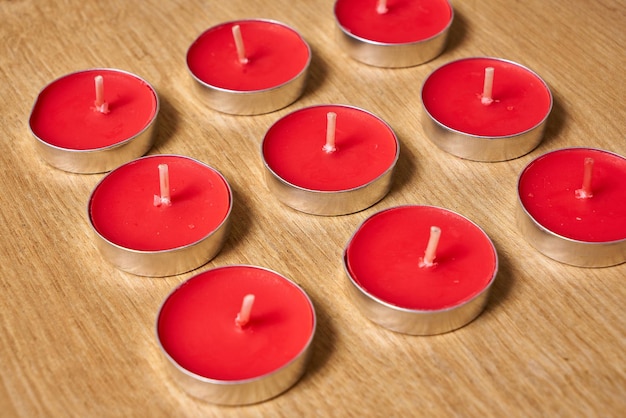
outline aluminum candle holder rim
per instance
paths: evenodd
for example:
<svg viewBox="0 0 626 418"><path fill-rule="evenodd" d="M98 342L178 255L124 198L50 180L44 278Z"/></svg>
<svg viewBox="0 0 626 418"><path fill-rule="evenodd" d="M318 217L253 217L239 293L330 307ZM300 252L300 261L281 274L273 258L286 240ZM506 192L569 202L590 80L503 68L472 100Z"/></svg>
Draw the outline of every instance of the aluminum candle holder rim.
<svg viewBox="0 0 626 418"><path fill-rule="evenodd" d="M184 250L188 248L196 246L208 238L212 236L227 223L232 210L232 192L229 185L226 183L229 190L229 196L231 204L223 221L210 233L194 242L181 246L168 249L154 250L142 250L125 247L124 246L111 241L100 233L93 225L91 219L91 215L89 216L93 231L103 240L113 247L130 253L139 254L152 254L167 253ZM91 195L88 202L91 203Z"/></svg>
<svg viewBox="0 0 626 418"><path fill-rule="evenodd" d="M553 96L548 85L537 73L518 63L510 60L492 57L467 57L449 62L432 71L424 81L420 93L423 111L421 118L423 130L426 137L440 149L452 155L472 161L487 162L496 162L512 160L528 153L537 147L542 140L546 125L554 104ZM444 67L468 60L487 60L509 65L521 70L536 80L545 93L546 105L545 114L530 127L522 126L523 130L504 135L484 135L467 132L448 126L434 116L429 109L424 98L424 90L433 75Z"/></svg>
<svg viewBox="0 0 626 418"><path fill-rule="evenodd" d="M244 405L258 403L274 398L294 386L304 373L316 331L317 319L315 308L309 296L299 284L272 269L259 266L244 264L236 264L212 268L189 278L175 287L163 300L157 312L154 330L159 347L171 366L178 372L185 376L190 378L197 382L211 385L235 392L232 396L236 399L231 402L215 402L216 404L229 405ZM308 302L312 312L312 324L311 335L301 350L289 361L274 371L258 376L246 379L232 380L220 380L203 376L188 370L179 364L167 351L162 344L159 331L159 322L163 308L171 296L175 294L183 285L197 276L211 271L239 267L244 267L267 271L280 277L299 290ZM280 389L264 396L249 396L245 399L238 398L237 390L246 390L245 385L259 383L272 378L281 378L280 374L294 367L301 369L294 378L288 375L289 382L283 382Z"/></svg>
<svg viewBox="0 0 626 418"><path fill-rule="evenodd" d="M387 315L391 315L402 323L400 327L391 327L378 321L372 312L363 307L362 303L357 303L360 311L366 318L380 326L395 332L421 336L442 334L456 330L472 322L484 309L486 299L499 271L499 260L496 248L488 234L478 225L467 217L449 209L432 205L417 205L407 204L384 209L371 215L361 222L349 239L344 249L342 259L344 271L353 290L368 300L384 310ZM349 269L347 258L348 248L365 223L374 217L389 210L414 207L416 206L444 210L462 218L478 229L487 240L493 250L495 263L493 274L483 289L471 298L457 305L439 309L418 309L402 307L382 299L368 291L356 281ZM419 332L412 331L414 323L428 316L437 316L441 319L451 317L456 313L463 310L463 308L471 309L469 313L462 313L462 317L452 321L453 326L437 324L435 326L427 327L427 331Z"/></svg>
<svg viewBox="0 0 626 418"><path fill-rule="evenodd" d="M203 162L193 158L176 154L154 154L152 155L147 155L128 162L129 163L135 162L139 160L150 159L156 157L170 157L183 158L200 164L210 169L219 175L222 179L228 191L229 201L229 207L224 219L212 232L192 243L181 246L168 249L156 250L141 250L125 247L109 240L98 231L93 224L90 208L93 197L99 186L106 180L106 176L101 179L94 188L88 199L88 213L91 226L92 224L92 229L97 233L99 237L113 246L126 251L138 254L154 254L171 252L195 246L206 239L215 234L215 231L219 230L227 221L232 211L233 196L231 187L222 174L216 169Z"/></svg>
<svg viewBox="0 0 626 418"><path fill-rule="evenodd" d="M200 246L204 243L213 238L223 240L223 235L230 222L230 217L233 207L233 195L231 187L227 180L220 171L205 163L191 157L175 154L155 154L145 156L129 161L121 166L143 160L159 157L169 157L182 158L199 164L209 169L217 174L222 180L228 192L229 207L223 219L217 227L201 238L193 242L180 246L166 249L156 250L143 250L126 247L112 241L101 233L94 224L91 211L91 206L94 195L98 189L108 176L106 175L99 181L93 189L87 201L87 213L89 222L92 230L103 244L119 253L123 253L128 256L145 257L157 257L160 255L175 254L182 258L187 251ZM141 272L131 271L124 269L112 260L108 260L117 267L125 271L142 276L167 276L179 274L192 270L204 264L196 264L190 268L184 268L183 270L165 274L153 273L149 274ZM205 260L205 263L215 256L221 247L223 243L218 243L216 251L210 258ZM183 263L183 265L188 265L188 263Z"/></svg>
<svg viewBox="0 0 626 418"><path fill-rule="evenodd" d="M614 266L626 262L626 238L609 241L585 241L565 236L549 229L540 223L528 210L523 202L519 192L522 178L532 163L541 158L557 152L571 150L587 150L604 153L623 159L624 157L614 152L598 148L578 146L561 148L546 152L530 161L522 170L518 176L517 187L518 219L518 224L523 230L524 237L533 231L527 229L531 224L535 231L544 235L549 239L555 240L566 247L561 250L566 253L576 251L576 247L585 249L594 255L598 255L601 260L595 263L581 261L577 260L583 258L572 255L568 256L562 256L555 252L549 250L546 246L538 245L533 241L528 240L532 247L547 257L559 262L577 267L585 267L590 268ZM600 251L610 248L616 248L614 252ZM603 258L600 253L605 253ZM620 251L622 255L619 256Z"/></svg>
<svg viewBox="0 0 626 418"><path fill-rule="evenodd" d="M398 153L396 153L396 156L391 166L376 178L365 184L354 187L349 189L341 190L319 190L311 189L304 187L296 185L286 180L281 177L273 170L269 167L267 163L264 158L264 165L268 171L270 171L272 175L286 185L295 189L314 194L325 195L335 195L348 193L360 190L369 186L370 184L375 182L386 175L395 168L395 164L397 163L398 159Z"/></svg>
<svg viewBox="0 0 626 418"><path fill-rule="evenodd" d="M536 72L525 66L517 62L507 59L489 56L473 56L471 57L466 57L450 61L438 67L429 73L425 78L420 91L420 97L422 100L422 107L431 120L441 127L453 133L478 139L495 140L516 137L526 134L536 129L545 123L549 117L553 108L554 99L551 91L547 83ZM474 134L466 132L447 126L434 117L428 110L423 99L423 91L426 84L432 75L445 66L460 62L475 59L481 59L498 61L516 66L525 70L541 81L542 85L547 91L549 99L549 105L545 116L535 125L523 131L506 135L486 135Z"/></svg>
<svg viewBox="0 0 626 418"><path fill-rule="evenodd" d="M343 104L318 104L297 109L288 113L273 123L266 132L260 145L260 150L264 167L274 180L278 181L287 188L291 190L295 190L305 195L309 199L314 199L317 197L324 197L334 200L341 200L342 197L356 193L360 196L360 192L364 192L387 178L395 169L400 153L400 144L397 135L391 126L384 120L372 112L356 106ZM303 187L295 184L283 178L270 167L265 157L264 146L269 132L284 119L298 112L321 107L334 107L347 108L365 113L375 118L387 128L393 137L396 150L393 160L389 167L375 178L366 183L349 189L339 190L319 190ZM358 205L359 209L355 210L341 211L329 213L316 211L312 210L308 211L281 200L285 204L299 211L315 215L330 216L349 214L363 210L381 200L388 192L388 187L386 187L386 191L375 201L364 206Z"/></svg>
<svg viewBox="0 0 626 418"><path fill-rule="evenodd" d="M194 80L195 90L207 104L211 108L220 112L233 115L256 115L269 113L288 106L297 100L303 93L306 85L306 81L312 57L312 51L310 46L303 36L293 28L279 21L267 19L241 19L221 23L211 27L203 32L196 38L187 51L186 61L188 71ZM242 22L263 23L276 25L294 34L300 43L306 47L307 56L306 61L298 73L276 85L265 88L252 90L237 90L214 85L196 75L190 65L190 58L193 48L208 32L224 26Z"/></svg>
<svg viewBox="0 0 626 418"><path fill-rule="evenodd" d="M614 244L626 242L626 238L609 241L585 241L567 237L555 232L549 230L541 225L528 211L523 203L518 192L517 199L519 204L524 211L525 214L535 223L543 229L555 236L561 239L575 243L588 244L591 246L597 245ZM557 152L569 150L588 150L600 152L612 155L623 159L624 157L614 152L598 148L578 146L579 147L569 147L552 150L544 153L535 158L527 164L518 176L517 186L517 190L519 190L522 178L528 167L536 160L543 157Z"/></svg>
<svg viewBox="0 0 626 418"><path fill-rule="evenodd" d="M68 73L56 78L45 85L39 92L33 104L29 117L29 130L33 136L41 146L57 154L57 159L63 157L70 158L90 155L96 157L100 154L108 152L114 152L119 148L123 148L144 135L150 134L146 139L146 144L140 147L141 152L128 151L129 156L122 158L123 162L127 162L143 155L151 148L154 142L153 135L149 131L155 128L155 124L160 110L160 100L155 88L143 78L135 74L128 71L115 68L99 67L94 67ZM33 129L32 120L35 109L43 92L56 83L66 78L79 74L99 71L103 71L123 74L134 78L145 84L154 95L155 103L154 115L150 120L142 129L132 136L121 141L113 144L101 147L82 149L67 148L53 144L40 137ZM93 174L107 172L113 169L118 165L117 162L107 164L106 162L98 164L99 168L95 169L88 169L78 162L69 165L73 167L62 167L50 161L48 157L43 156L48 163L56 168L69 172L80 173L89 173Z"/></svg>
<svg viewBox="0 0 626 418"><path fill-rule="evenodd" d="M543 230L556 238L573 243L587 245L591 247L596 246L602 246L607 245L618 244L626 242L626 238L619 239L610 241L585 241L571 238L550 230L538 222L528 211L521 201L521 199L518 194L518 202L520 207L523 211L526 216L537 226Z"/></svg>
<svg viewBox="0 0 626 418"><path fill-rule="evenodd" d="M405 68L420 65L433 59L443 52L447 36L455 16L454 9L450 1L446 0L450 13L450 19L444 28L429 37L413 41L396 43L373 40L354 34L341 24L337 15L337 6L340 0L335 0L333 11L335 22L341 36L340 42L349 56L357 61L371 66L383 68Z"/></svg>
<svg viewBox="0 0 626 418"><path fill-rule="evenodd" d="M297 30L286 24L277 20L261 18L249 18L245 19L241 19L226 21L210 27L198 35L192 44L188 49L186 55L187 69L195 81L206 87L222 92L234 94L249 95L272 91L281 88L306 74L312 60L312 50L309 44ZM227 25L238 23L241 22L260 22L274 24L278 25L290 30L297 35L306 47L308 52L308 56L306 64L300 72L292 78L278 85L262 89L254 90L237 90L216 86L201 79L189 69L188 58L191 48L198 40L204 34L216 28Z"/></svg>
<svg viewBox="0 0 626 418"><path fill-rule="evenodd" d="M454 20L454 9L450 1L446 0L450 8L451 14L450 22L439 32L427 38L414 41L398 43L383 42L369 39L356 35L343 26L339 20L335 12L334 15L336 24L341 30L345 34L352 38L361 42L377 46L408 46L421 44L432 40L440 36L449 30ZM336 11L337 4L339 0L335 0L333 10Z"/></svg>

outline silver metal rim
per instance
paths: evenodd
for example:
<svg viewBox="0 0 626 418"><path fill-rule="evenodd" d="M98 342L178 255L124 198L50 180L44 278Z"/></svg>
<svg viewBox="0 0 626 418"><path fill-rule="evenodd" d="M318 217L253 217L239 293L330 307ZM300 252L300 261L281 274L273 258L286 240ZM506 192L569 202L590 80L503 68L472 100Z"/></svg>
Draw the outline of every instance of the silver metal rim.
<svg viewBox="0 0 626 418"><path fill-rule="evenodd" d="M237 267L248 267L266 271L274 274L282 278L297 289L304 295L310 306L313 320L311 336L302 349L293 359L275 371L254 378L230 381L226 381L209 378L193 373L179 365L176 360L169 355L162 344L158 329L159 321L162 310L169 298L182 286L189 280L192 280L195 276L180 284L167 295L158 310L155 323L155 334L160 350L172 367L170 367L175 379L180 383L182 388L193 396L198 397L209 402L225 405L242 405L256 403L272 398L289 389L297 382L304 373L310 354L311 345L315 335L317 323L315 308L308 294L297 284L279 273L267 268L249 265L229 265L208 270L198 275L216 270Z"/></svg>
<svg viewBox="0 0 626 418"><path fill-rule="evenodd" d="M202 95L208 102L209 106L224 113L239 115L254 115L272 112L287 106L295 101L302 93L304 89L308 72L312 58L312 51L310 46L300 33L293 28L279 21L268 19L244 19L224 22L211 27L200 34L193 42L192 46L206 33L219 27L239 22L260 22L278 25L287 29L296 34L307 49L308 59L301 71L292 78L278 85L268 88L248 91L234 90L213 85L199 78L189 67L189 56L191 47L187 50L186 61L187 69L199 88ZM253 103L249 103L252 99Z"/></svg>
<svg viewBox="0 0 626 418"><path fill-rule="evenodd" d="M186 159L199 164L215 172L222 180L228 191L229 208L222 222L212 231L205 236L194 242L183 246L164 250L150 251L139 250L125 247L111 241L96 229L91 213L91 204L94 194L107 177L103 177L94 188L89 197L87 205L87 215L91 228L98 240L101 252L109 262L122 270L141 276L155 276L159 277L180 274L198 267L213 258L221 248L229 225L233 204L233 196L231 187L225 177L216 169L200 161L186 156L171 154L157 154L142 157L125 164L129 164L139 160L150 159L156 157L173 157ZM153 265L161 258L169 259L171 256L183 261L173 267L161 269ZM214 248L209 254L204 253L200 260L194 251L199 247L206 242L209 249ZM128 268L117 260L118 257L134 261L137 267L133 269ZM215 238L218 242L213 242Z"/></svg>
<svg viewBox="0 0 626 418"><path fill-rule="evenodd" d="M62 170L77 173L99 173L109 171L120 164L141 156L152 147L154 140L154 130L160 107L160 101L157 93L153 86L145 80L135 74L122 70L111 68L91 68L66 74L53 80L41 89L31 109L29 120L29 130L39 145L42 157L51 165ZM60 80L73 75L92 71L104 71L121 73L132 77L146 84L152 92L156 100L154 116L144 128L134 135L120 142L104 147L80 150L62 147L49 143L34 132L31 121L35 109L41 95L46 89ZM135 149L128 146L131 142L134 142L145 139L145 144L141 144ZM110 156L120 153L125 155L117 155L117 159ZM97 159L101 162L94 163Z"/></svg>
<svg viewBox="0 0 626 418"><path fill-rule="evenodd" d="M305 188L294 184L280 177L268 164L263 151L267 133L261 142L260 148L263 164L266 170L268 186L275 191L279 187L285 190L280 199L286 205L303 212L316 215L329 216L342 215L357 212L371 206L379 201L388 193L391 184L391 176L399 159L400 149L400 144L396 134L388 123L376 115L366 110L354 106L339 104L320 104L299 109L289 113L278 120L271 125L268 132L283 119L300 112L319 107L337 107L353 109L367 114L375 118L385 126L393 136L396 149L394 159L389 168L383 172L377 177L366 184L350 189L335 191L324 191ZM272 186L273 181L281 186ZM315 204L324 200L325 204Z"/></svg>
<svg viewBox="0 0 626 418"><path fill-rule="evenodd" d="M413 335L434 335L449 332L467 325L481 313L487 301L488 295L499 269L498 255L495 246L490 238L481 227L466 217L448 209L427 205L403 205L385 209L370 216L359 225L345 246L342 259L344 271L347 278L353 299L363 314L371 321L393 331ZM493 251L495 262L494 272L484 289L472 298L456 306L438 310L424 310L405 308L387 302L368 292L360 286L350 272L347 260L347 252L353 240L365 223L372 218L386 211L401 208L414 206L430 207L444 210L462 218L479 230L489 242Z"/></svg>
<svg viewBox="0 0 626 418"><path fill-rule="evenodd" d="M517 224L527 241L538 251L546 256L562 263L580 267L608 267L626 262L626 238L614 241L598 242L588 242L569 238L554 232L541 225L530 213L525 206L519 193L522 177L534 161L547 155L564 150L577 149L586 149L606 153L623 159L624 157L610 151L595 148L581 147L570 147L549 151L539 156L528 163L518 176L517 187Z"/></svg>

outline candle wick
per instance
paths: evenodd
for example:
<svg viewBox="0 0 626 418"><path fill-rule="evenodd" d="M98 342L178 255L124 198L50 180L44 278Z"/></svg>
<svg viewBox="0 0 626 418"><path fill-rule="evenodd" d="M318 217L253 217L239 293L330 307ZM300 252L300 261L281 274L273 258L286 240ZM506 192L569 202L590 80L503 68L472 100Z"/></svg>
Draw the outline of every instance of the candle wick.
<svg viewBox="0 0 626 418"><path fill-rule="evenodd" d="M103 78L101 75L97 75L94 79L95 83L95 88L96 98L94 102L95 110L101 113L105 114L109 113L109 109L108 104L104 99L104 87Z"/></svg>
<svg viewBox="0 0 626 418"><path fill-rule="evenodd" d="M493 67L486 67L485 70L484 83L483 88L483 92L481 98L481 103L484 105L490 105L494 101L492 96L493 86L494 73L495 71Z"/></svg>
<svg viewBox="0 0 626 418"><path fill-rule="evenodd" d="M385 14L388 12L387 1L388 0L378 0L376 8L376 12L379 14Z"/></svg>
<svg viewBox="0 0 626 418"><path fill-rule="evenodd" d="M235 323L238 328L242 328L248 324L250 319L251 310L255 300L255 295L251 294L246 294L248 295L244 296L240 312L236 316Z"/></svg>
<svg viewBox="0 0 626 418"><path fill-rule="evenodd" d="M167 164L159 164L158 167L159 173L160 191L160 195L154 195L154 206L158 207L163 205L164 206L171 206L170 188L169 181L169 172Z"/></svg>
<svg viewBox="0 0 626 418"><path fill-rule="evenodd" d="M332 153L336 151L335 137L336 135L336 121L337 115L333 112L328 112L327 116L326 142L322 149L327 153Z"/></svg>
<svg viewBox="0 0 626 418"><path fill-rule="evenodd" d="M240 25L234 25L232 28L232 32L237 52L239 62L244 65L248 63L249 61L247 57L243 40L241 33Z"/></svg>
<svg viewBox="0 0 626 418"><path fill-rule="evenodd" d="M439 241L441 234L441 229L436 226L431 226L429 239L427 245L424 256L420 259L419 263L419 267L423 268L425 267L427 268L432 267L437 264L434 261L436 254Z"/></svg>
<svg viewBox="0 0 626 418"><path fill-rule="evenodd" d="M584 160L583 184L581 188L576 190L575 193L576 198L583 199L591 198L594 195L591 188L592 174L594 162L593 158L587 157Z"/></svg>

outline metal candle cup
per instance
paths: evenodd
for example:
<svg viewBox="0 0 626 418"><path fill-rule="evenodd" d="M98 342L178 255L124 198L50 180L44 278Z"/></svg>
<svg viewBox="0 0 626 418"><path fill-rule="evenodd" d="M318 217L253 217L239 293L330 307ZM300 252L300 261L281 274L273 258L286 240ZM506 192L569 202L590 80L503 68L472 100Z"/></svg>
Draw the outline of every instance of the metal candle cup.
<svg viewBox="0 0 626 418"><path fill-rule="evenodd" d="M380 118L362 109L343 105L318 105L297 110L281 118L270 127L261 144L261 152L266 170L266 180L268 187L282 203L301 212L326 216L342 215L356 212L371 206L381 200L388 192L391 186L392 176L399 154L399 142L393 130ZM329 112L337 114L337 146L335 151L329 153L323 150L326 130L326 117Z"/></svg>
<svg viewBox="0 0 626 418"><path fill-rule="evenodd" d="M422 87L421 96L423 107L422 123L425 135L442 150L459 157L475 161L492 162L514 159L530 152L541 142L547 119L552 108L552 95L546 83L532 71L516 63L498 58L480 57L462 59L445 64L434 71L427 77ZM487 106L480 101L486 67L495 68L493 87L493 102Z"/></svg>
<svg viewBox="0 0 626 418"><path fill-rule="evenodd" d="M261 402L277 396L292 387L304 373L309 359L316 326L315 310L309 297L298 285L273 271L255 266L236 265L217 268L198 274L180 285L165 299L158 313L156 323L156 336L174 379L188 394L205 401L223 405L243 405ZM243 295L255 294L248 325L237 329L235 318Z"/></svg>
<svg viewBox="0 0 626 418"><path fill-rule="evenodd" d="M535 159L521 172L518 182L517 224L523 235L533 247L546 256L563 263L580 267L608 267L626 262L626 159L622 156L603 150L588 148L566 148L547 153ZM583 183L583 169L585 157L594 159L591 186L594 194L588 198L578 198L575 193Z"/></svg>
<svg viewBox="0 0 626 418"><path fill-rule="evenodd" d="M429 206L400 206L379 212L364 221L351 238L346 247L343 259L350 294L356 306L369 320L393 331L414 335L430 335L448 332L468 324L482 312L487 301L489 291L498 271L497 254L492 242L482 229L465 217L445 209ZM420 266L420 260L424 253L428 236L419 232L428 230L432 226L438 226L442 232L434 266Z"/></svg>
<svg viewBox="0 0 626 418"><path fill-rule="evenodd" d="M223 23L207 30L194 41L187 52L187 67L196 83L197 91L210 107L224 113L238 115L254 115L272 112L285 107L297 100L304 90L312 54L308 44L297 31L280 22L261 19L251 19ZM239 25L248 58L248 63L242 64L238 57L232 33L232 27Z"/></svg>
<svg viewBox="0 0 626 418"><path fill-rule="evenodd" d="M129 162L108 173L94 189L88 203L88 218L96 237L96 245L104 258L119 269L136 275L160 277L180 274L194 269L208 262L220 251L228 234L232 204L232 192L226 179L212 167L188 157L173 155L152 155ZM154 194L159 192L158 164L169 165L171 192L171 205L167 207L155 207Z"/></svg>
<svg viewBox="0 0 626 418"><path fill-rule="evenodd" d="M448 33L453 20L453 9L448 0L403 2L390 3L388 12L381 14L377 13L374 3L368 4L355 0L336 0L334 10L339 44L351 58L366 64L379 67L397 68L415 66L434 59L444 50Z"/></svg>
<svg viewBox="0 0 626 418"><path fill-rule="evenodd" d="M136 75L116 69L97 68L71 73L55 80L42 89L33 106L29 120L29 127L36 140L37 149L41 156L48 164L65 171L77 173L97 173L109 171L120 165L145 154L152 146L155 140L155 129L159 106L158 96L152 86ZM102 76L104 81L105 99L109 106L108 114L102 114L94 108L95 91L94 80L95 76Z"/></svg>

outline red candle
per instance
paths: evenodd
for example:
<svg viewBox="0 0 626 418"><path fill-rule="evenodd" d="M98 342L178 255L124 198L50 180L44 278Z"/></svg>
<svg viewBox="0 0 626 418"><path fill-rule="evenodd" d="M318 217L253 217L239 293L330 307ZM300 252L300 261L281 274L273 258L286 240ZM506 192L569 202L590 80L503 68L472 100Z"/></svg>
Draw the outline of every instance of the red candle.
<svg viewBox="0 0 626 418"><path fill-rule="evenodd" d="M300 376L303 370L302 364L314 335L316 321L313 305L304 291L294 283L274 272L259 267L247 266L228 266L207 271L189 279L172 292L163 303L157 318L157 337L166 356L179 368L208 386L205 391L194 385L188 388L195 395L217 403L241 404L255 402L274 396L290 387ZM240 324L242 302L250 295L254 296L247 323ZM300 373L282 373L286 368L290 368L299 363ZM249 385L256 385L254 391Z"/></svg>
<svg viewBox="0 0 626 418"><path fill-rule="evenodd" d="M527 69L515 63L499 59L489 58L468 58L449 63L439 68L428 77L423 86L422 95L424 107L435 120L451 129L472 135L494 137L516 135L532 129L543 121L550 111L552 102L550 91L542 79ZM485 69L489 67L494 68L493 101L490 105L484 105L481 100L484 85Z"/></svg>
<svg viewBox="0 0 626 418"><path fill-rule="evenodd" d="M41 91L34 105L30 118L30 127L35 137L48 148L65 151L76 158L85 158L89 154L93 155L100 151L107 151L112 149L123 150L122 146L133 140L151 128L156 118L159 105L156 93L148 83L133 74L114 69L93 69L69 74L52 82ZM152 134L142 146L133 145L131 154L124 157L126 161L141 155L153 144ZM111 161L111 153L104 155L96 155L109 170L116 161ZM97 100L103 101L104 107L98 107ZM97 78L100 78L100 89L98 89ZM98 93L102 95L99 100Z"/></svg>
<svg viewBox="0 0 626 418"><path fill-rule="evenodd" d="M179 249L192 248L211 236L224 226L232 208L232 195L227 181L213 168L187 157L172 155L154 155L132 161L112 171L94 189L89 202L89 218L98 236L111 245L139 255L146 253L160 254ZM159 172L164 164L168 169L168 197L155 198L157 193L163 195L163 182Z"/></svg>
<svg viewBox="0 0 626 418"><path fill-rule="evenodd" d="M586 250L575 249L565 250L563 254L552 254L550 248L544 249L543 240L533 240L533 245L538 246L554 258L571 264L593 266L587 263L595 262L604 265L626 260L626 158L607 151L585 148L570 148L550 152L539 157L530 163L521 173L518 184L519 200L524 211L538 226L560 240L575 244L589 244ZM613 249L618 249L618 255L616 260ZM550 245L556 251L557 244ZM586 260L595 256L598 260Z"/></svg>
<svg viewBox="0 0 626 418"><path fill-rule="evenodd" d="M395 165L399 152L399 145L393 130L381 119L361 109L342 105L320 105L301 109L291 113L280 119L268 130L262 143L262 155L267 168L277 178L284 183L300 191L306 190L315 193L310 199L322 199L330 197L341 197L340 193L347 193L364 188L391 172ZM368 205L375 203L370 201Z"/></svg>
<svg viewBox="0 0 626 418"><path fill-rule="evenodd" d="M348 275L355 287L369 299L368 303L376 305L375 309L367 308L371 319L384 325L392 316L401 315L390 328L403 332L425 334L445 332L463 325L472 320L483 308L487 292L497 273L497 253L488 236L476 225L464 217L445 209L429 206L403 206L385 210L370 217L357 230L346 247L344 261ZM476 304L468 314L460 315L457 309L466 309L469 304ZM382 318L378 317L381 307L387 312ZM440 236L429 233L432 227L434 231L440 231Z"/></svg>
<svg viewBox="0 0 626 418"><path fill-rule="evenodd" d="M311 58L311 51L305 40L293 29L279 22L255 19L227 22L211 28L200 35L189 48L187 55L187 65L192 75L202 86L205 92L208 88L210 104L217 109L229 113L251 114L262 113L283 107L295 100L303 90L304 80ZM252 93L262 94L256 98Z"/></svg>
<svg viewBox="0 0 626 418"><path fill-rule="evenodd" d="M549 89L543 80L533 72L519 64L496 58L467 58L448 63L434 71L424 82L421 95L424 108L427 116L425 128L430 139L443 149L461 157L484 161L490 161L508 159L520 156L532 150L540 141L544 125L552 106L552 97Z"/></svg>
<svg viewBox="0 0 626 418"><path fill-rule="evenodd" d="M447 0L416 1L412 0L371 0L367 1L357 0L337 0L335 4L335 17L340 31L339 42L351 57L367 64L382 67L404 67L421 64L439 55L444 48L448 31L453 19L453 8Z"/></svg>
<svg viewBox="0 0 626 418"><path fill-rule="evenodd" d="M398 44L418 42L431 38L439 34L449 26L453 17L453 10L448 0L432 0L428 1L418 0L390 0L386 2L386 11L381 13L377 5L377 0L364 1L360 0L337 0L335 4L335 15L340 25L355 36L372 41L389 44Z"/></svg>

